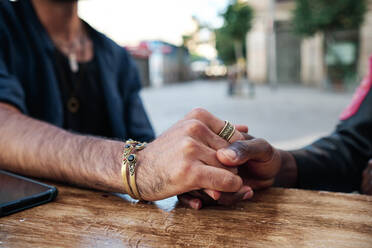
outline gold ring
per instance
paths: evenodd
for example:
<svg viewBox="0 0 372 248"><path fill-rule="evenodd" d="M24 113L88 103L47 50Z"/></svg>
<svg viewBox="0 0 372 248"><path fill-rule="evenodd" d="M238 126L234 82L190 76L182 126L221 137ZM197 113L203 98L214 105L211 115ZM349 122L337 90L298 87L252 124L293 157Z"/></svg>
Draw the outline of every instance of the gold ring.
<svg viewBox="0 0 372 248"><path fill-rule="evenodd" d="M232 125L229 121L225 121L225 125L224 126L218 135L222 138L226 140L226 141L230 141L231 137L234 135L235 131L235 126Z"/></svg>

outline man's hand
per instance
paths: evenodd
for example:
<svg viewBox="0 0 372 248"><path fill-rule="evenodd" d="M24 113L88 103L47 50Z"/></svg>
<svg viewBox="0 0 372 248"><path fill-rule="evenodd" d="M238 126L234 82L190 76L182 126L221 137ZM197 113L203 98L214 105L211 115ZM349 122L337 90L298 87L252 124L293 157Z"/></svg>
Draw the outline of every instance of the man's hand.
<svg viewBox="0 0 372 248"><path fill-rule="evenodd" d="M361 187L362 193L369 195L372 195L372 161L371 159L368 163L367 168L364 170L363 175L362 183Z"/></svg>
<svg viewBox="0 0 372 248"><path fill-rule="evenodd" d="M217 150L227 147L230 144L216 134L224 127L224 122L203 109L195 109L182 120L169 129L143 150L138 153L137 183L141 196L146 200L153 201L195 190L204 189L208 189L206 192L217 200L219 198L218 191L227 192L236 192L242 189L242 179L237 175L237 169L233 167L228 168L218 161L216 154ZM244 136L237 130L231 140L231 142L244 139Z"/></svg>
<svg viewBox="0 0 372 248"><path fill-rule="evenodd" d="M121 174L121 160L124 143L122 142L74 134L49 124L27 117L11 106L0 103L0 158L0 168L29 176L59 181L85 187L108 191L126 193ZM216 200L221 195L220 191L231 192L237 191L241 188L242 180L237 174L237 168L226 168L217 160L216 151L229 145L229 143L217 135L224 125L224 121L220 120L204 110L196 109L154 141L145 149L138 152L137 183L140 193L145 200L158 200L193 190L202 189ZM231 141L236 141L244 138L241 133L236 131Z"/></svg>

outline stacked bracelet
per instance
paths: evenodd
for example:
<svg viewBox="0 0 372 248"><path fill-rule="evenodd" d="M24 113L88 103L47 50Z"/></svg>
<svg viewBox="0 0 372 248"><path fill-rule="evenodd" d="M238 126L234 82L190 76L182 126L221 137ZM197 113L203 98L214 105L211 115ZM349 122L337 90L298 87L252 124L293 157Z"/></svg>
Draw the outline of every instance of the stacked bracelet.
<svg viewBox="0 0 372 248"><path fill-rule="evenodd" d="M125 142L122 160L122 167L121 171L123 179L124 186L126 191L131 197L135 199L142 200L142 199L139 193L136 182L136 168L137 158L135 152L141 150L145 148L147 143L141 143L136 141L130 140L129 140ZM128 181L128 177L129 175L129 179Z"/></svg>

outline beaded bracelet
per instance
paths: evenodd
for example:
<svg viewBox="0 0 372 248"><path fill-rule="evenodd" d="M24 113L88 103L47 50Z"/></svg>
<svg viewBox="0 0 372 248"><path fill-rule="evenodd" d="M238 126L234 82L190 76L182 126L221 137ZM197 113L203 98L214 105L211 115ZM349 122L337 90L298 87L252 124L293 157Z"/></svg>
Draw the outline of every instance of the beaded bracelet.
<svg viewBox="0 0 372 248"><path fill-rule="evenodd" d="M122 160L122 166L121 171L125 190L131 197L135 199L142 200L142 199L139 193L136 182L136 177L135 177L137 158L135 152L138 151L142 150L146 147L147 143L142 143L129 139L129 140L125 142ZM128 173L129 175L129 181L128 178Z"/></svg>

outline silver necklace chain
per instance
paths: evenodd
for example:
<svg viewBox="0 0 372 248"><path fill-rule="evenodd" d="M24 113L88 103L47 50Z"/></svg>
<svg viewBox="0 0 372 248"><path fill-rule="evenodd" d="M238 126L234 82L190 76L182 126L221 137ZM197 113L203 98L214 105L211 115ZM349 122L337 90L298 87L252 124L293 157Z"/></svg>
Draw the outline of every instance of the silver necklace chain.
<svg viewBox="0 0 372 248"><path fill-rule="evenodd" d="M68 42L60 40L54 39L55 44L61 51L63 53L68 57L70 69L74 73L78 72L79 68L78 59L77 61L78 55L79 53L83 53L86 45L88 43L88 39L85 34L80 34L77 38L72 41Z"/></svg>

